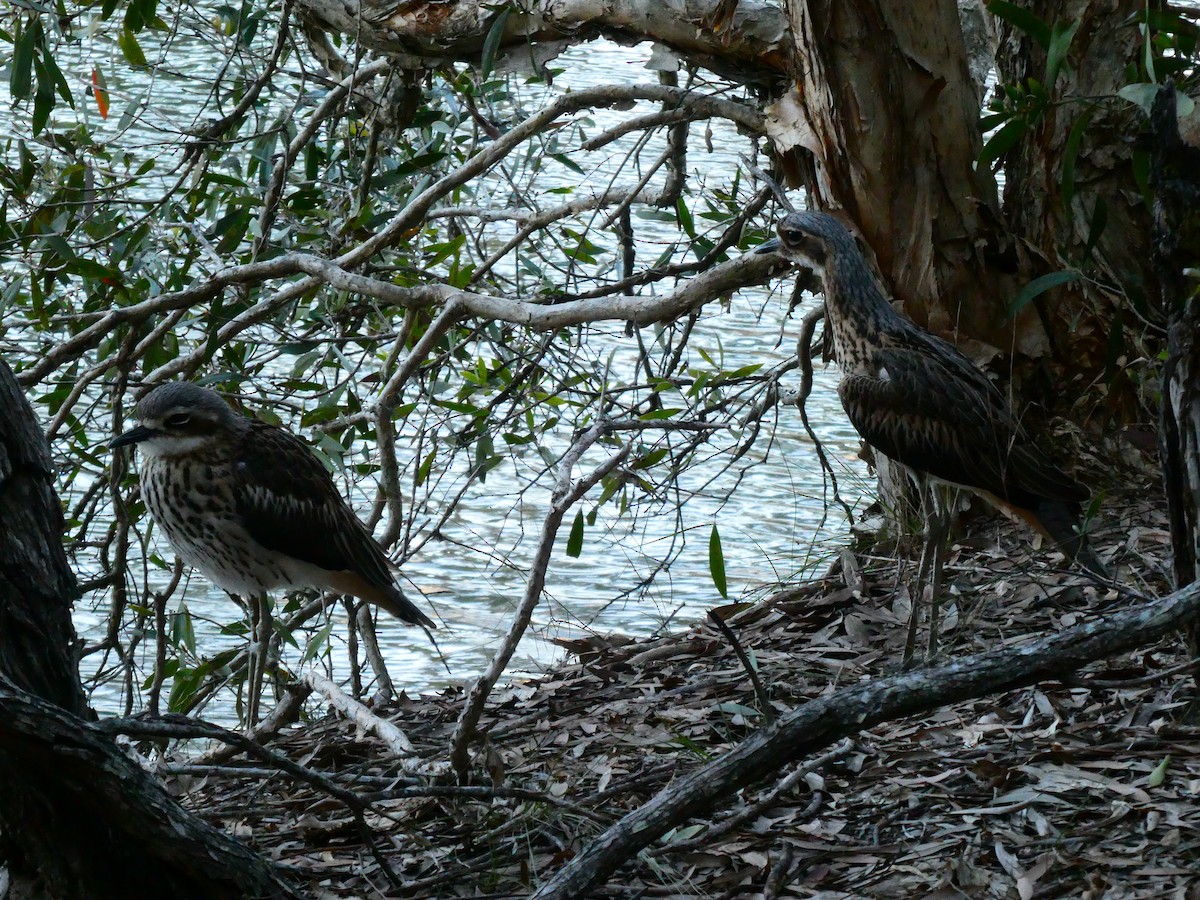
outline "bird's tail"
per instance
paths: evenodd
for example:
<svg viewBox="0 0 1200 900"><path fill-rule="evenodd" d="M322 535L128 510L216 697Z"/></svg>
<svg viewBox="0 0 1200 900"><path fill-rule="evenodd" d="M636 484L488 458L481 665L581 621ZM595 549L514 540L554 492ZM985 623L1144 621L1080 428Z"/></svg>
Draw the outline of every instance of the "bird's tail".
<svg viewBox="0 0 1200 900"><path fill-rule="evenodd" d="M379 590L375 597L370 598L377 606L404 622L428 629L436 628L435 623L418 608L398 587L391 586Z"/></svg>
<svg viewBox="0 0 1200 900"><path fill-rule="evenodd" d="M1036 509L1030 511L1038 529L1061 549L1070 563L1077 563L1093 575L1105 581L1111 581L1111 576L1092 549L1085 534L1079 527L1078 506L1060 501L1047 499L1039 502Z"/></svg>

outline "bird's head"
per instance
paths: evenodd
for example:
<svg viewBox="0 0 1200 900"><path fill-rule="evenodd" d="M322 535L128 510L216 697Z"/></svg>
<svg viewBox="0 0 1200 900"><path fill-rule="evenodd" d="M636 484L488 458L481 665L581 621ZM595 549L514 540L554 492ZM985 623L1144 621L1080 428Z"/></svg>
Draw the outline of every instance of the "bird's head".
<svg viewBox="0 0 1200 900"><path fill-rule="evenodd" d="M138 444L146 456L178 456L194 452L215 440L238 434L248 424L216 392L185 382L170 382L153 389L140 400L137 407L138 426L112 440L109 449Z"/></svg>
<svg viewBox="0 0 1200 900"><path fill-rule="evenodd" d="M777 237L760 245L755 251L759 253L777 252L792 262L813 270L823 277L832 261L840 254L860 254L857 246L849 231L833 216L817 211L805 210L788 214L777 225Z"/></svg>

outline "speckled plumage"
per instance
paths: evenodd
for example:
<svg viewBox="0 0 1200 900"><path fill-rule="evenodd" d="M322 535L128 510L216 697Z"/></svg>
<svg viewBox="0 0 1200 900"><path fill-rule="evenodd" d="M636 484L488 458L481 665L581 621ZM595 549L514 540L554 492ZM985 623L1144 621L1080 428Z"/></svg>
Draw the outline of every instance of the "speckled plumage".
<svg viewBox="0 0 1200 900"><path fill-rule="evenodd" d="M788 214L777 227L782 255L815 270L823 280L827 323L842 374L837 392L850 421L869 446L921 476L974 491L1025 520L1056 542L1069 557L1100 573L1104 570L1074 528L1089 491L1043 455L1028 438L1001 393L975 365L952 345L915 325L892 308L849 231L833 217L813 210Z"/></svg>
<svg viewBox="0 0 1200 900"><path fill-rule="evenodd" d="M286 430L239 416L216 392L185 382L173 382L154 389L137 404L140 426L111 442L113 447L138 444L142 452L142 495L149 511L181 558L224 590L247 599L280 588L319 588L361 597L408 623L433 627L433 622L408 599L395 583L385 554L338 492L330 476L304 442Z"/></svg>

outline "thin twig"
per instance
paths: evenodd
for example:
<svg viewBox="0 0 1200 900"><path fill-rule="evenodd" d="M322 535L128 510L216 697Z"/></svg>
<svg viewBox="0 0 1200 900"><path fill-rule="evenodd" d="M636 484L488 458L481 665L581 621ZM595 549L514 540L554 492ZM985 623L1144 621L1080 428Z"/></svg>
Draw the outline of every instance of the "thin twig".
<svg viewBox="0 0 1200 900"><path fill-rule="evenodd" d="M766 692L758 676L756 669L742 645L730 627L715 609L710 609L707 616L729 642L750 679L764 717L768 725L773 724L776 717Z"/></svg>
<svg viewBox="0 0 1200 900"><path fill-rule="evenodd" d="M812 391L814 379L811 355L811 344L817 323L825 316L824 306L812 310L803 317L801 331L797 346L797 353L801 368L801 383L796 405L799 410L803 427L813 444L823 471L827 474L830 480L835 501L841 505L850 523L854 522L852 510L840 493L836 474L825 453L823 445L812 428L807 413L806 402Z"/></svg>

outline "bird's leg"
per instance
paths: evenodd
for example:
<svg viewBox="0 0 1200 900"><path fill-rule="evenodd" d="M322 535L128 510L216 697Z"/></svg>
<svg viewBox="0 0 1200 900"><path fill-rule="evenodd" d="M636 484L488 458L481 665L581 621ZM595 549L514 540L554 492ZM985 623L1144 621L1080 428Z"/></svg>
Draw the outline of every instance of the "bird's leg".
<svg viewBox="0 0 1200 900"><path fill-rule="evenodd" d="M908 591L911 603L911 611L908 615L908 632L904 644L904 656L900 664L906 668L912 665L912 657L917 648L917 630L920 623L920 609L925 601L925 581L929 576L929 570L934 561L932 540L931 517L934 514L934 504L930 487L924 479L914 479L917 483L917 492L920 499L920 511L925 524L923 529L924 543L920 549L920 562L917 567L917 577Z"/></svg>
<svg viewBox="0 0 1200 900"><path fill-rule="evenodd" d="M260 593L250 601L251 617L251 632L252 640L248 656L249 678L247 706L247 729L257 724L271 634L271 613L269 596Z"/></svg>
<svg viewBox="0 0 1200 900"><path fill-rule="evenodd" d="M957 492L949 489L939 498L932 493L941 489L936 487L929 487L932 511L928 521L928 541L932 548L932 569L929 580L930 600L929 632L926 653L927 663L933 659L938 647L942 580L942 572L947 553L947 547L953 511L957 503Z"/></svg>
<svg viewBox="0 0 1200 900"><path fill-rule="evenodd" d="M930 521L927 512L923 531L924 539L921 557L916 577L910 588L910 598L911 610L902 662L903 668L907 669L911 664L915 649L921 609L924 599L924 588L933 560ZM926 496L928 488L922 484L920 491L923 512L927 507Z"/></svg>

